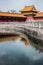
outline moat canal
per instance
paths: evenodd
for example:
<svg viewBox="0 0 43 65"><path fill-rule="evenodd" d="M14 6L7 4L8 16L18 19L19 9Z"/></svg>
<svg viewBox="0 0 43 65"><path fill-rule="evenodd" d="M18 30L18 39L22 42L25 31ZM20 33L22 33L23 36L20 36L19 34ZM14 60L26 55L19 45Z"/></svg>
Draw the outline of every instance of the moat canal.
<svg viewBox="0 0 43 65"><path fill-rule="evenodd" d="M37 49L30 45L25 45L24 42L23 42L19 39L15 40L13 40L0 42L0 65L43 65L43 53L41 52L38 51L40 50L35 50Z"/></svg>

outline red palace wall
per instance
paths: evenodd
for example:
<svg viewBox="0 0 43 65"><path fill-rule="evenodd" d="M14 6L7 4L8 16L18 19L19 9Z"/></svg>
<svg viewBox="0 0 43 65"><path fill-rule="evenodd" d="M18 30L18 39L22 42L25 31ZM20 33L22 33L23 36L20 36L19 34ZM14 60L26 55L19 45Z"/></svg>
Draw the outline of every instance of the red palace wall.
<svg viewBox="0 0 43 65"><path fill-rule="evenodd" d="M34 20L43 20L43 17L34 17Z"/></svg>
<svg viewBox="0 0 43 65"><path fill-rule="evenodd" d="M26 20L33 20L35 19L31 16L28 16Z"/></svg>
<svg viewBox="0 0 43 65"><path fill-rule="evenodd" d="M7 18L7 16L4 20L4 18L0 18L0 22L25 22L26 18Z"/></svg>
<svg viewBox="0 0 43 65"><path fill-rule="evenodd" d="M43 17L36 17L28 16L26 20L43 20Z"/></svg>
<svg viewBox="0 0 43 65"><path fill-rule="evenodd" d="M4 18L0 18L0 22L25 22L27 20L43 20L43 17L39 17L41 18L37 17L27 16L27 18L19 18L21 17L18 18L14 17L16 18L11 17L13 18L6 18L8 17Z"/></svg>

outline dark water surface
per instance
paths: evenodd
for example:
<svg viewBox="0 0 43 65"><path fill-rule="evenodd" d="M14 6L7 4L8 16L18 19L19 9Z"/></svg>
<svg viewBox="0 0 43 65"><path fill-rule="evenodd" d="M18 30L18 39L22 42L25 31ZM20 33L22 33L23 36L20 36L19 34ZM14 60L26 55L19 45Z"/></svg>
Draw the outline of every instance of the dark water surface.
<svg viewBox="0 0 43 65"><path fill-rule="evenodd" d="M26 46L22 41L21 42L19 38L18 40L14 41L15 40L12 41L0 42L0 65L43 65L43 53L41 52L38 51L40 50L36 50L33 46L29 45Z"/></svg>

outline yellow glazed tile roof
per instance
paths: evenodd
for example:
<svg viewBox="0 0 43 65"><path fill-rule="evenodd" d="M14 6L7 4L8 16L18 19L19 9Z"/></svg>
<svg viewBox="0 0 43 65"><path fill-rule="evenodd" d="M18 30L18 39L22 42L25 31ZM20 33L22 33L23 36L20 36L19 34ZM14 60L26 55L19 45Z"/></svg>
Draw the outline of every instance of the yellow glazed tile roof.
<svg viewBox="0 0 43 65"><path fill-rule="evenodd" d="M16 13L12 13L4 12L0 12L0 16L4 16L15 17L22 17L24 18L27 17L22 14Z"/></svg>
<svg viewBox="0 0 43 65"><path fill-rule="evenodd" d="M43 12L40 12L36 14L35 17L43 17Z"/></svg>
<svg viewBox="0 0 43 65"><path fill-rule="evenodd" d="M34 6L34 5L30 6L25 6L21 11L21 12L26 11L36 11L35 7Z"/></svg>
<svg viewBox="0 0 43 65"><path fill-rule="evenodd" d="M23 15L28 14L36 14L31 12L29 13L23 13Z"/></svg>

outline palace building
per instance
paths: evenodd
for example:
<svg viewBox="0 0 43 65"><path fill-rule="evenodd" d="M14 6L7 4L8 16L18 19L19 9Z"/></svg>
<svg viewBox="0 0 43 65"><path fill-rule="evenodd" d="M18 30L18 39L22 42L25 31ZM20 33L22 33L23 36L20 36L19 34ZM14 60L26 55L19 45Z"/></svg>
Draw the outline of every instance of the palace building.
<svg viewBox="0 0 43 65"><path fill-rule="evenodd" d="M36 14L38 12L33 5L31 6L26 6L20 11L25 17L26 15L28 20L32 20L33 18Z"/></svg>
<svg viewBox="0 0 43 65"><path fill-rule="evenodd" d="M12 13L4 12L0 12L0 22L21 22L26 20L26 16L22 15L24 14Z"/></svg>
<svg viewBox="0 0 43 65"><path fill-rule="evenodd" d="M30 5L32 6L26 6L21 10L19 11L22 13L14 13L4 12L0 12L0 22L23 22L30 21L34 21L35 19L35 21L39 20L37 21L42 20L43 20L43 12L37 11L35 7L33 6L35 5Z"/></svg>
<svg viewBox="0 0 43 65"><path fill-rule="evenodd" d="M34 17L35 20L43 20L43 12L40 12L36 13L36 15Z"/></svg>
<svg viewBox="0 0 43 65"><path fill-rule="evenodd" d="M25 6L20 12L25 16L27 16L27 20L43 20L43 12L37 11L35 7L34 6L34 5L30 6Z"/></svg>
<svg viewBox="0 0 43 65"><path fill-rule="evenodd" d="M37 11L35 7L34 6L34 5L30 6L26 6L20 11L22 15L23 14L25 17L26 15L26 23L27 21L29 26L35 28L33 27L38 28L40 28L38 29L43 28L43 12Z"/></svg>

